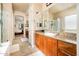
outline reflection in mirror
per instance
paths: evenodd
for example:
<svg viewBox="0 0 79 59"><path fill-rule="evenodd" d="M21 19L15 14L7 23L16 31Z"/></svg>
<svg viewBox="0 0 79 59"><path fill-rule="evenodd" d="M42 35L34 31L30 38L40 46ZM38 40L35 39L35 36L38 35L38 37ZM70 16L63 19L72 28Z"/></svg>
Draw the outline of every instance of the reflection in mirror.
<svg viewBox="0 0 79 59"><path fill-rule="evenodd" d="M16 31L15 29L15 35L21 33L23 33L24 23L24 18L21 16L17 15L16 17L15 15L15 27Z"/></svg>

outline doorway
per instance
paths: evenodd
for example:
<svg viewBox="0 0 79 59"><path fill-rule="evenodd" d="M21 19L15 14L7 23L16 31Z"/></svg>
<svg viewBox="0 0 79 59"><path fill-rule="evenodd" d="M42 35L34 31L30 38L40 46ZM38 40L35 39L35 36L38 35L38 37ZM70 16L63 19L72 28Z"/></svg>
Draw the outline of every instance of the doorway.
<svg viewBox="0 0 79 59"><path fill-rule="evenodd" d="M19 35L24 33L23 28L24 30L24 17L17 15L15 17L15 35Z"/></svg>

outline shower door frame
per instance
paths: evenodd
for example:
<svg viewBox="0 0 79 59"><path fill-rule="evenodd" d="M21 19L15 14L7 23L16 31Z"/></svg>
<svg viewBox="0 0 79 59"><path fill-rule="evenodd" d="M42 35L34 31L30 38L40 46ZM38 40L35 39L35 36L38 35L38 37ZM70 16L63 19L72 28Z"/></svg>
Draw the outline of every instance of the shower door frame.
<svg viewBox="0 0 79 59"><path fill-rule="evenodd" d="M0 13L1 11L0 15L1 19L0 20L0 24L1 28L0 29L1 31L0 36L1 36L0 40L0 44L3 43L3 30L2 32L3 28L2 25L3 27L2 15L3 10L2 12L3 9L3 6L1 2L0 6L1 4Z"/></svg>

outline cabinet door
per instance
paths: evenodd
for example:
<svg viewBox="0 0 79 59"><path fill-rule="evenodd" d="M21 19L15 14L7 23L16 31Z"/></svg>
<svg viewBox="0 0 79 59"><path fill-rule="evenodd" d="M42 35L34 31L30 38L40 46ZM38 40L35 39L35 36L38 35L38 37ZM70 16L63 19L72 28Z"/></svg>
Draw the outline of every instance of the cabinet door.
<svg viewBox="0 0 79 59"><path fill-rule="evenodd" d="M43 53L44 49L44 39L45 39L43 35L40 35L40 47Z"/></svg>
<svg viewBox="0 0 79 59"><path fill-rule="evenodd" d="M58 56L76 56L76 45L74 44L69 43L61 41L58 41Z"/></svg>
<svg viewBox="0 0 79 59"><path fill-rule="evenodd" d="M46 56L47 54L47 47L48 41L47 43L47 39L44 35L43 39L44 43L43 44L43 51Z"/></svg>
<svg viewBox="0 0 79 59"><path fill-rule="evenodd" d="M49 55L53 56L57 56L57 40L53 38L52 38L48 39L49 44L48 42L49 53L50 51Z"/></svg>
<svg viewBox="0 0 79 59"><path fill-rule="evenodd" d="M46 37L44 38L46 38L45 43L45 52L47 56L57 56L57 40L52 38Z"/></svg>
<svg viewBox="0 0 79 59"><path fill-rule="evenodd" d="M67 56L67 55L61 52L60 49L63 45L64 47L64 42L62 41L58 41L58 56Z"/></svg>
<svg viewBox="0 0 79 59"><path fill-rule="evenodd" d="M39 47L39 35L37 34L35 34L35 44L38 49Z"/></svg>
<svg viewBox="0 0 79 59"><path fill-rule="evenodd" d="M43 49L43 45L42 42L43 44L42 35L39 35L38 42L39 40L39 49L42 50Z"/></svg>
<svg viewBox="0 0 79 59"><path fill-rule="evenodd" d="M42 52L44 48L44 40L42 39L44 39L43 35L37 34L35 36L36 39L35 40L36 47L40 49Z"/></svg>
<svg viewBox="0 0 79 59"><path fill-rule="evenodd" d="M36 42L35 40L36 44L36 45L45 55L50 56L57 56L57 40L56 39L45 36L44 35L36 34Z"/></svg>
<svg viewBox="0 0 79 59"><path fill-rule="evenodd" d="M38 37L36 33L35 36L35 44L37 48L37 38L38 40L37 36Z"/></svg>

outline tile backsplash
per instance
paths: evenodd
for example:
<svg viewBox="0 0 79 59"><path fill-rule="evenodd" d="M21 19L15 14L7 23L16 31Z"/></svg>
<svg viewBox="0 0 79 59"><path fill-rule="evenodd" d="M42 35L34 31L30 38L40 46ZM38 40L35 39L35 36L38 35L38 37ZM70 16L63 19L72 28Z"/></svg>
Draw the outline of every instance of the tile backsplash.
<svg viewBox="0 0 79 59"><path fill-rule="evenodd" d="M66 39L75 40L75 42L77 38L77 34L76 33L72 33L64 32L63 33L59 33L58 37L59 36L61 36Z"/></svg>
<svg viewBox="0 0 79 59"><path fill-rule="evenodd" d="M75 33L69 33L65 32L66 34L66 38L74 40L78 39L77 38L77 34Z"/></svg>

